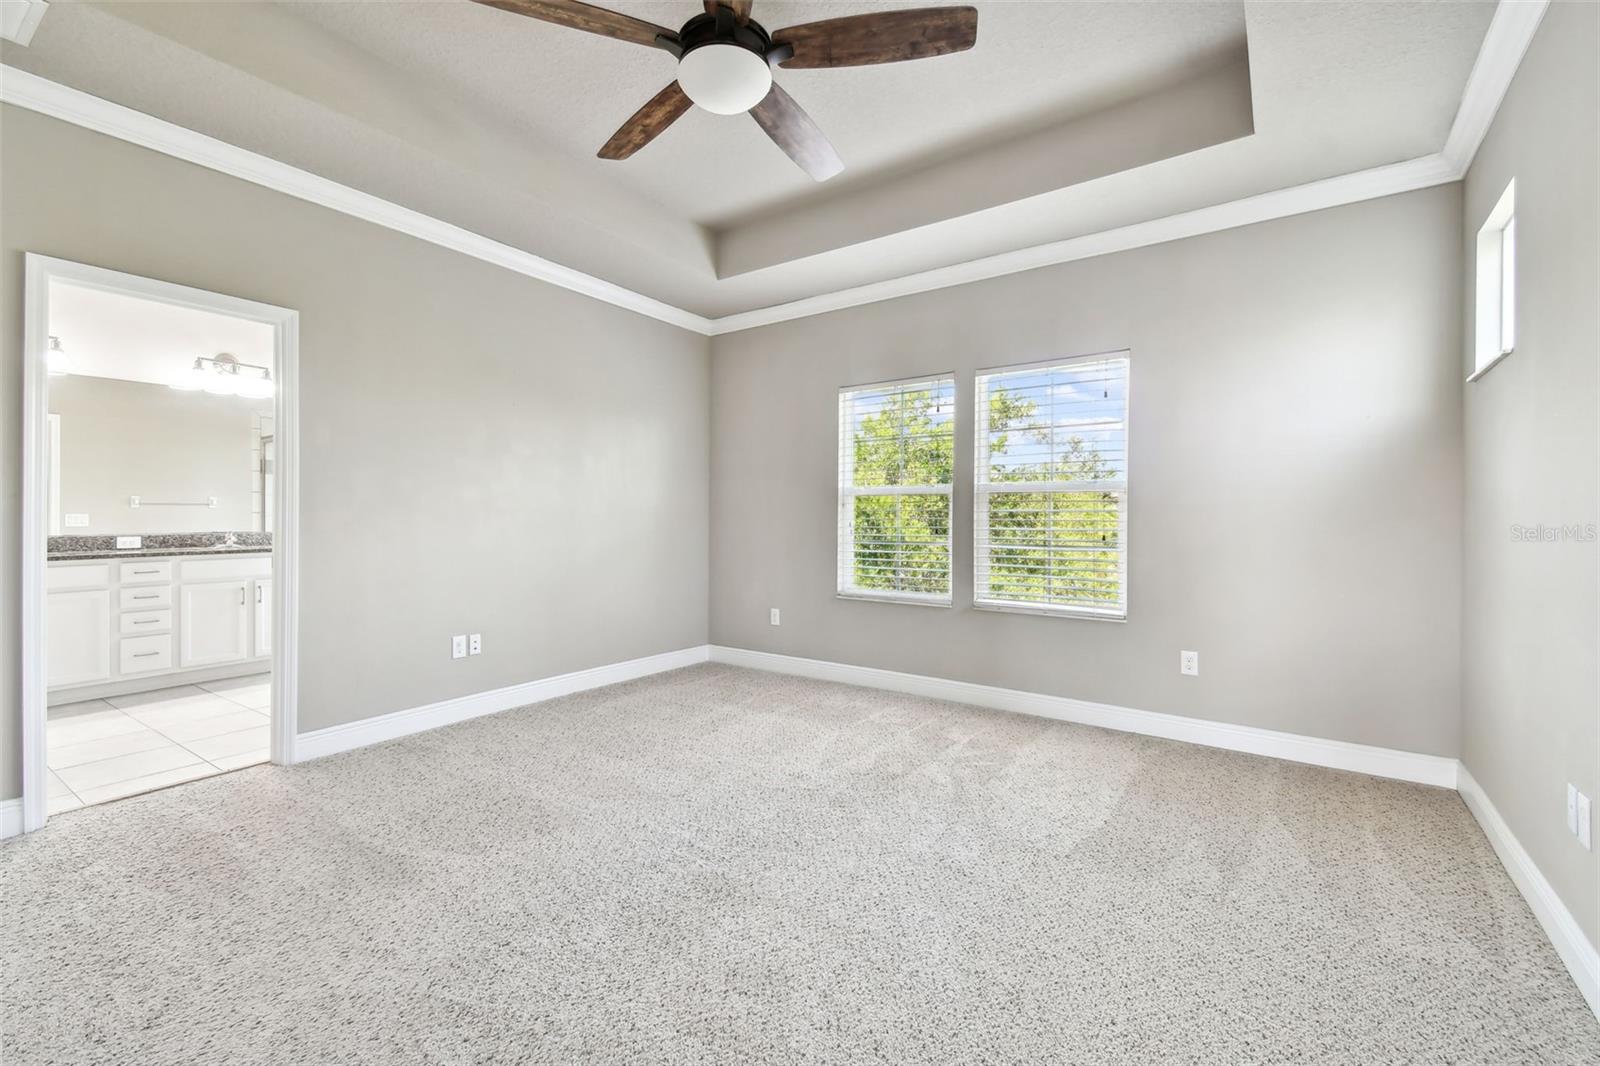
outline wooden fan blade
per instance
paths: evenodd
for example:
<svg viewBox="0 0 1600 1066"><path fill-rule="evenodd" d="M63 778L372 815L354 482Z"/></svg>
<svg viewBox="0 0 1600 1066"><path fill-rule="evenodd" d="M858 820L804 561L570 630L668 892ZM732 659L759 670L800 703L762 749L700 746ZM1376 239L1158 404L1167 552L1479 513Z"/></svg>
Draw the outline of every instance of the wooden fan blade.
<svg viewBox="0 0 1600 1066"><path fill-rule="evenodd" d="M477 3L575 29L648 46L659 46L657 38L663 35L674 43L678 40L676 31L619 13L573 0L475 0Z"/></svg>
<svg viewBox="0 0 1600 1066"><path fill-rule="evenodd" d="M774 46L789 45L795 50L793 56L781 62L782 68L824 68L879 64L924 58L963 51L976 44L977 10L970 6L945 7L899 10L837 18L789 27L772 34Z"/></svg>
<svg viewBox="0 0 1600 1066"><path fill-rule="evenodd" d="M704 0L704 6L706 13L715 15L717 7L727 7L732 11L737 22L741 25L746 24L750 19L753 0Z"/></svg>
<svg viewBox="0 0 1600 1066"><path fill-rule="evenodd" d="M833 147L810 117L778 84L774 83L766 97L751 110L750 114L773 141L798 165L817 181L824 181L842 171L843 164Z"/></svg>
<svg viewBox="0 0 1600 1066"><path fill-rule="evenodd" d="M691 107L691 101L674 80L657 94L624 123L600 150L598 154L599 158L615 160L626 159L655 138Z"/></svg>

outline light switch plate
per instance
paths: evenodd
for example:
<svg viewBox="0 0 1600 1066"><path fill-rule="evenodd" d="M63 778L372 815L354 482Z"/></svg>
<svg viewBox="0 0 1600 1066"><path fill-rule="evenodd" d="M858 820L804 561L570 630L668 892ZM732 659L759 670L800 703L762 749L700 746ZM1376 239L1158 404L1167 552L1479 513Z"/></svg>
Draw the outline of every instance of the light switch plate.
<svg viewBox="0 0 1600 1066"><path fill-rule="evenodd" d="M457 635L452 637L452 658L456 659L464 657L468 654L467 635Z"/></svg>
<svg viewBox="0 0 1600 1066"><path fill-rule="evenodd" d="M1576 835L1578 831L1578 792L1574 784L1568 783L1566 789L1566 822L1569 833Z"/></svg>
<svg viewBox="0 0 1600 1066"><path fill-rule="evenodd" d="M65 527L73 528L86 527L90 524L90 516L86 513L67 513L64 517L64 523Z"/></svg>
<svg viewBox="0 0 1600 1066"><path fill-rule="evenodd" d="M770 625L777 626L781 625L780 618L780 610L774 607L770 609L769 621Z"/></svg>
<svg viewBox="0 0 1600 1066"><path fill-rule="evenodd" d="M1591 806L1590 799L1586 794L1579 792L1577 796L1577 833L1580 844L1587 850L1591 849L1592 844L1591 829Z"/></svg>
<svg viewBox="0 0 1600 1066"><path fill-rule="evenodd" d="M142 547L142 537L137 535L120 535L116 537L116 549L137 549Z"/></svg>

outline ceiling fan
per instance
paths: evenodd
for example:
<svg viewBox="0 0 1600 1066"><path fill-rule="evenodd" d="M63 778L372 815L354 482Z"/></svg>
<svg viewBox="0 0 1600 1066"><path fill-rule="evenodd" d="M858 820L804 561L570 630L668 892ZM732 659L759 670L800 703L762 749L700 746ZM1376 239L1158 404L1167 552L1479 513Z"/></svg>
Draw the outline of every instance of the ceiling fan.
<svg viewBox="0 0 1600 1066"><path fill-rule="evenodd" d="M764 132L813 179L823 182L844 169L840 157L809 115L773 80L772 68L831 68L888 63L960 52L976 44L977 10L970 6L905 9L835 18L788 27L771 33L750 18L753 0L703 0L704 9L675 30L575 0L475 0L481 4L576 29L665 50L678 59L678 76L623 124L597 154L604 159L626 159L664 131L693 104L720 115L749 112Z"/></svg>

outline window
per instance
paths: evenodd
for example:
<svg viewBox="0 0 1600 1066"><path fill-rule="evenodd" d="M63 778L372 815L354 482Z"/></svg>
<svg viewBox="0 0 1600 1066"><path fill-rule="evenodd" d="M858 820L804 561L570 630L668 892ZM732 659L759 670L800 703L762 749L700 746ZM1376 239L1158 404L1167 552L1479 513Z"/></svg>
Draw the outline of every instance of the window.
<svg viewBox="0 0 1600 1066"><path fill-rule="evenodd" d="M942 605L951 604L950 539L954 428L954 378L948 377L841 389L840 397L839 543L838 594Z"/></svg>
<svg viewBox="0 0 1600 1066"><path fill-rule="evenodd" d="M1511 181L1478 233L1476 248L1477 277L1475 307L1476 311L1476 337L1474 371L1469 380L1476 379L1514 350L1516 341L1516 265L1517 227L1515 205L1515 182Z"/></svg>
<svg viewBox="0 0 1600 1066"><path fill-rule="evenodd" d="M1119 620L1126 616L1126 563L1129 358L1124 352L994 370L976 378L975 541L975 602L977 606Z"/></svg>

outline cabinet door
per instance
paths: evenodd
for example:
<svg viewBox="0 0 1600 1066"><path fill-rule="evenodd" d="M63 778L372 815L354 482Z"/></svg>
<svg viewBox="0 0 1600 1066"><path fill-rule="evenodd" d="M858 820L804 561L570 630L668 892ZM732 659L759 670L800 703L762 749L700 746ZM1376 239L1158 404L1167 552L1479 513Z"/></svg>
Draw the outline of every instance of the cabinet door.
<svg viewBox="0 0 1600 1066"><path fill-rule="evenodd" d="M253 635L254 657L262 657L270 655L272 651L272 583L270 579L261 579L254 581L255 601Z"/></svg>
<svg viewBox="0 0 1600 1066"><path fill-rule="evenodd" d="M232 581L183 584L180 596L180 644L181 666L188 667L236 661L249 657L250 618L251 608L247 605L248 581Z"/></svg>
<svg viewBox="0 0 1600 1066"><path fill-rule="evenodd" d="M108 680L110 675L111 617L110 592L104 589L50 593L47 598L47 686L51 688Z"/></svg>

